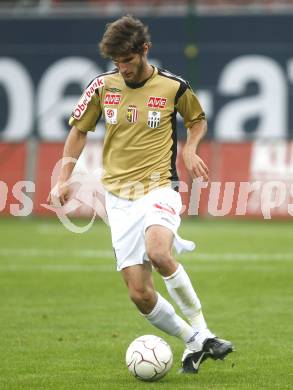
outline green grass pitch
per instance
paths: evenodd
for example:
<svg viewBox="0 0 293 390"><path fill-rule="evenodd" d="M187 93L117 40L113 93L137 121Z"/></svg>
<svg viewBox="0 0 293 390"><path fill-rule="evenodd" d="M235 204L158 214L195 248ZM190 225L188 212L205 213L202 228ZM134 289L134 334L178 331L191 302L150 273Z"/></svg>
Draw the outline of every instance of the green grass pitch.
<svg viewBox="0 0 293 390"><path fill-rule="evenodd" d="M260 389L293 389L293 297L292 293L293 277L292 222L236 221L213 220L207 221L192 219L183 222L180 231L182 236L197 241L197 251L179 257L189 273L202 301L204 312L210 328L221 337L229 339L235 344L237 351L229 356L224 362L207 360L201 367L198 376L183 376L178 373L183 346L179 340L165 335L149 325L130 302L120 276L115 267L108 228L101 222L97 222L89 232L79 235L68 232L56 219L16 219L0 218L0 389L71 389L169 389L198 389L202 390L239 389L247 390ZM171 345L174 355L174 364L168 375L157 383L144 383L137 380L128 373L124 361L126 348L134 338L144 334L162 335ZM164 296L169 297L159 276L155 275L156 286ZM77 221L81 225L88 222Z"/></svg>

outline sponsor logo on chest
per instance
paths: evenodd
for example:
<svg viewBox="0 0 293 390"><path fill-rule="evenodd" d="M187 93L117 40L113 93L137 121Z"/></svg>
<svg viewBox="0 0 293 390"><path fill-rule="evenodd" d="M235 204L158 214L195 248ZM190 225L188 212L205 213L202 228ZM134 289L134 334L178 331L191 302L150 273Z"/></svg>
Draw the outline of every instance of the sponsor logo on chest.
<svg viewBox="0 0 293 390"><path fill-rule="evenodd" d="M121 99L121 94L106 93L104 100L104 105L118 105L120 103Z"/></svg>
<svg viewBox="0 0 293 390"><path fill-rule="evenodd" d="M117 124L117 108L105 108L105 119L108 124Z"/></svg>
<svg viewBox="0 0 293 390"><path fill-rule="evenodd" d="M134 105L129 105L127 110L127 114L126 117L128 122L133 123L137 122L138 116L138 111L136 106Z"/></svg>
<svg viewBox="0 0 293 390"><path fill-rule="evenodd" d="M147 106L151 108L157 108L164 109L166 107L167 99L168 98L163 97L159 97L151 96L149 98Z"/></svg>
<svg viewBox="0 0 293 390"><path fill-rule="evenodd" d="M157 111L148 111L148 126L151 128L156 128L160 125L160 121L161 113Z"/></svg>

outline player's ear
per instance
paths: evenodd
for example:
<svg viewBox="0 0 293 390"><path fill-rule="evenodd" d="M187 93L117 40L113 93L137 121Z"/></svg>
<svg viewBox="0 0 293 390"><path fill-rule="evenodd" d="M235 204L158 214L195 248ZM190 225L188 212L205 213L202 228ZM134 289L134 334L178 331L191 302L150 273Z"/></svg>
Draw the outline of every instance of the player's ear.
<svg viewBox="0 0 293 390"><path fill-rule="evenodd" d="M151 46L151 42L145 42L143 45L143 54L146 55L147 55L148 52Z"/></svg>

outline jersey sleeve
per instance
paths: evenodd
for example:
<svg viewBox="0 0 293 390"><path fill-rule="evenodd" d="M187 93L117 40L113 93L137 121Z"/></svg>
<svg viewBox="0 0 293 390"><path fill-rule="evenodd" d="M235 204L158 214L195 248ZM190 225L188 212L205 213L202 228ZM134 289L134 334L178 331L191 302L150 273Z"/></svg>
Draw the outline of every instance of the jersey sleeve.
<svg viewBox="0 0 293 390"><path fill-rule="evenodd" d="M90 131L94 131L97 123L101 116L102 112L101 104L100 103L99 88L103 87L103 79L98 77L97 77L89 84L81 96L73 111L69 120L69 126L76 126L80 130L84 132Z"/></svg>
<svg viewBox="0 0 293 390"><path fill-rule="evenodd" d="M196 123L202 120L206 119L205 114L196 96L189 86L190 85L184 84L186 85L181 86L179 90L179 96L177 102L177 110L183 118L185 128L190 128Z"/></svg>

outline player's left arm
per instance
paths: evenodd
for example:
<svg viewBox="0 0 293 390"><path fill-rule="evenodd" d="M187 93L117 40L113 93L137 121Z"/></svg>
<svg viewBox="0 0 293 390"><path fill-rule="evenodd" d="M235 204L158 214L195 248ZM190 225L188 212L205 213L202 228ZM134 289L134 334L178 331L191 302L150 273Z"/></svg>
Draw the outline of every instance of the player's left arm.
<svg viewBox="0 0 293 390"><path fill-rule="evenodd" d="M195 94L190 87L188 83L182 83L178 91L177 110L183 118L185 127L187 128L187 141L183 150L183 158L185 166L191 177L194 179L198 177L203 177L204 180L208 180L208 168L204 162L197 153L199 144L207 131L207 124L204 112Z"/></svg>
<svg viewBox="0 0 293 390"><path fill-rule="evenodd" d="M203 177L204 180L208 180L208 175L209 171L207 166L197 153L198 146L200 142L206 133L207 129L207 124L206 120L201 120L197 122L188 130L186 143L183 149L183 158L185 166L191 177L194 179L198 177Z"/></svg>

